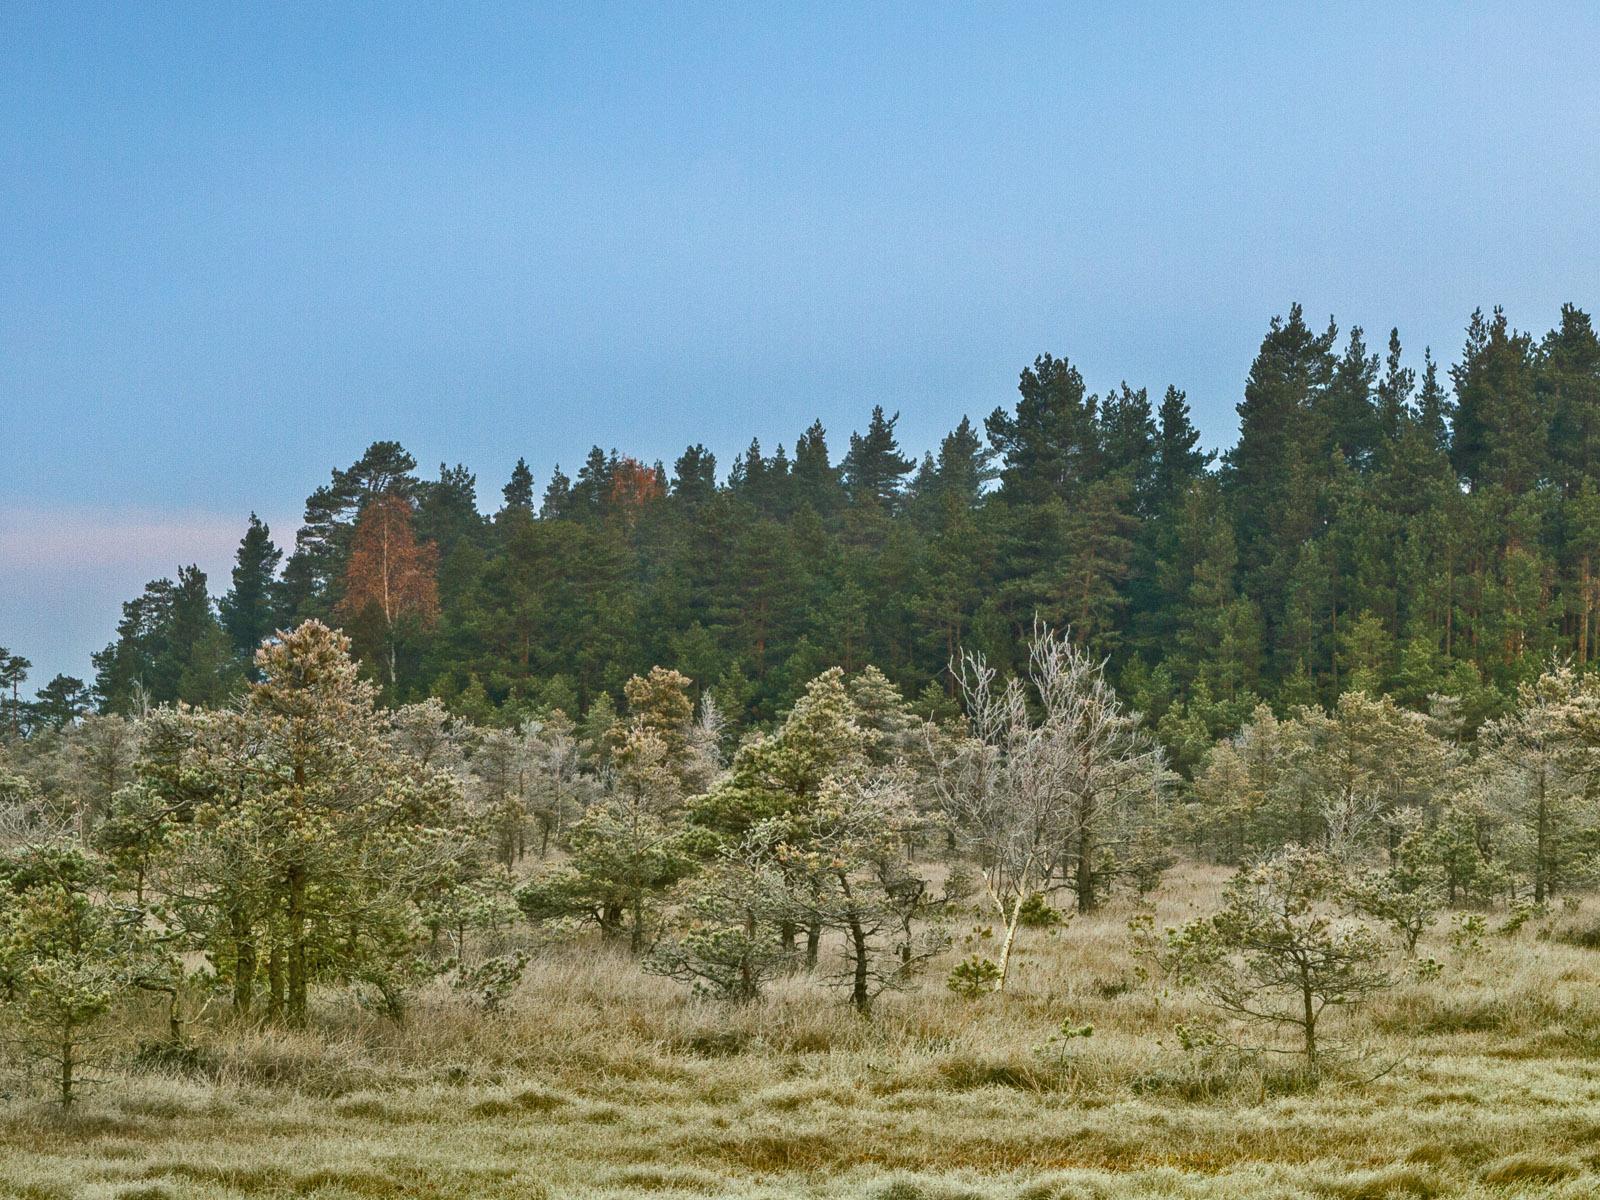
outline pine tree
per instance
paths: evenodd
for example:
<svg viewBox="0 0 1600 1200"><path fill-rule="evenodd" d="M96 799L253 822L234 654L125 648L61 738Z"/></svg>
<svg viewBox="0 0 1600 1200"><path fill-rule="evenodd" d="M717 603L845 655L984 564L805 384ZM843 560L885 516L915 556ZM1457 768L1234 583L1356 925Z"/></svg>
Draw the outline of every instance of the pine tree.
<svg viewBox="0 0 1600 1200"><path fill-rule="evenodd" d="M534 481L532 473L524 458L519 457L508 482L503 489L504 508L520 510L531 514L533 510L534 494Z"/></svg>
<svg viewBox="0 0 1600 1200"><path fill-rule="evenodd" d="M1550 442L1556 465L1556 475L1565 495L1571 496L1600 471L1600 343L1588 314L1569 304L1562 307L1559 328L1546 335L1539 347L1537 389L1540 394L1539 408L1550 416Z"/></svg>
<svg viewBox="0 0 1600 1200"><path fill-rule="evenodd" d="M916 463L901 453L893 429L900 415L886 416L881 406L874 406L865 434L852 434L849 449L841 465L841 478L844 489L852 504L876 506L891 512L900 498L904 478Z"/></svg>
<svg viewBox="0 0 1600 1200"><path fill-rule="evenodd" d="M275 577L283 553L272 543L269 528L253 512L238 549L232 573L232 588L219 602L221 622L236 651L248 659L277 625Z"/></svg>
<svg viewBox="0 0 1600 1200"><path fill-rule="evenodd" d="M1157 467L1157 429L1146 391L1142 389L1135 391L1124 381L1119 391L1108 394L1100 409L1099 418L1103 471L1121 476L1126 483L1134 512L1141 516L1152 515Z"/></svg>
<svg viewBox="0 0 1600 1200"><path fill-rule="evenodd" d="M333 590L337 585L357 517L368 501L379 495L393 495L409 501L415 498L419 485L414 473L417 461L396 441L373 442L359 459L347 469L334 469L330 483L317 489L306 501L304 523L296 535L296 547L284 569L285 620L316 609L322 612L338 598Z"/></svg>
<svg viewBox="0 0 1600 1200"><path fill-rule="evenodd" d="M672 496L681 503L696 506L709 502L716 492L716 458L702 445L696 444L688 447L674 464L674 473L670 488Z"/></svg>
<svg viewBox="0 0 1600 1200"><path fill-rule="evenodd" d="M982 435L967 417L963 417L957 427L942 440L934 465L930 498L952 495L966 508L976 508L981 503L986 486L998 475L992 466L993 452L985 446Z"/></svg>
<svg viewBox="0 0 1600 1200"><path fill-rule="evenodd" d="M1338 452L1351 467L1361 470L1367 467L1380 441L1382 414L1374 404L1374 392L1379 364L1377 355L1368 355L1361 327L1351 327L1346 348L1334 366L1328 387L1320 397L1318 417L1325 430L1326 450Z"/></svg>
<svg viewBox="0 0 1600 1200"><path fill-rule="evenodd" d="M1086 396L1082 375L1067 361L1044 354L1023 371L1019 385L1020 397L1014 415L998 407L984 423L989 440L1002 459L1001 495L1011 503L1040 504L1055 496L1070 501L1083 483L1097 474L1099 449L1096 425L1096 399Z"/></svg>
<svg viewBox="0 0 1600 1200"><path fill-rule="evenodd" d="M21 737L23 707L20 697L20 686L26 680L33 663L29 660L0 646L0 694L6 706L6 720L13 737Z"/></svg>
<svg viewBox="0 0 1600 1200"><path fill-rule="evenodd" d="M1484 726L1480 738L1481 752L1494 787L1492 795L1508 828L1510 864L1528 882L1535 904L1586 882L1593 874L1593 843L1600 830L1600 812L1587 781L1593 778L1600 739L1600 696L1591 680L1562 663L1520 687L1513 712Z"/></svg>
<svg viewBox="0 0 1600 1200"><path fill-rule="evenodd" d="M1438 368L1431 355L1431 351L1425 350L1423 380L1418 401L1417 419L1428 445L1442 452L1451 453L1455 435L1453 429L1457 411L1454 402L1448 397L1438 379Z"/></svg>
<svg viewBox="0 0 1600 1200"><path fill-rule="evenodd" d="M541 516L546 519L557 519L572 515L573 509L572 488L570 479L563 473L558 463L553 470L551 478L544 493L541 505Z"/></svg>
<svg viewBox="0 0 1600 1200"><path fill-rule="evenodd" d="M1474 489L1496 485L1512 495L1530 488L1549 474L1547 397L1541 397L1534 385L1534 352L1531 336L1511 329L1503 311L1497 308L1487 322L1480 311L1473 313L1461 361L1450 370L1458 402L1452 443L1456 469Z"/></svg>
<svg viewBox="0 0 1600 1200"><path fill-rule="evenodd" d="M449 868L447 819L459 805L458 783L449 774L421 768L387 740L372 685L361 680L345 636L312 620L261 648L255 661L261 677L237 709L176 714L170 719L185 751L178 774L146 773L146 784L159 790L170 808L191 802L190 821L176 827L162 873L178 918L233 986L236 1010L248 1014L259 973L267 978L268 1016L298 1027L306 1024L310 986L320 977L359 982L377 990L390 1014L398 1014L416 934L414 901Z"/></svg>
<svg viewBox="0 0 1600 1200"><path fill-rule="evenodd" d="M480 541L486 527L484 519L478 510L475 475L463 465L452 467L440 463L438 480L420 482L413 510L418 536L436 546L441 559L446 558L462 545Z"/></svg>
<svg viewBox="0 0 1600 1200"><path fill-rule="evenodd" d="M36 693L36 700L33 706L33 718L44 728L59 731L73 724L91 708L91 692L82 679L58 673Z"/></svg>
<svg viewBox="0 0 1600 1200"><path fill-rule="evenodd" d="M1394 444L1400 437L1411 416L1412 398L1416 383L1415 372L1403 365L1398 328L1392 328L1389 337L1384 377L1376 386L1377 402L1376 425L1378 450L1386 457L1392 454Z"/></svg>
<svg viewBox="0 0 1600 1200"><path fill-rule="evenodd" d="M843 496L838 469L831 465L824 427L819 420L813 422L796 442L791 476L797 506L803 504L820 516L827 517L836 511Z"/></svg>
<svg viewBox="0 0 1600 1200"><path fill-rule="evenodd" d="M1336 331L1332 326L1319 336L1306 325L1300 305L1293 305L1287 320L1275 317L1251 367L1243 400L1237 407L1240 423L1239 440L1226 457L1225 479L1236 500L1241 565L1252 583L1251 594L1270 610L1279 604L1287 556L1309 533L1314 495L1308 496L1309 459L1323 444L1311 416L1320 409L1333 372L1331 348Z"/></svg>
<svg viewBox="0 0 1600 1200"><path fill-rule="evenodd" d="M517 891L517 902L531 920L577 917L593 921L608 939L625 942L636 957L651 948L659 933L660 910L669 889L693 872L694 862L682 829L679 812L682 796L679 779L668 763L668 747L649 730L637 726L629 731L616 753L612 788L590 806L571 833L571 859L557 870L537 877Z"/></svg>
<svg viewBox="0 0 1600 1200"><path fill-rule="evenodd" d="M143 982L169 980L173 968L144 926L143 913L131 912L107 897L104 864L74 847L34 845L0 857L0 1010L9 1017L8 1041L29 1068L42 1069L54 1086L61 1108L69 1110L76 1101L85 1069L105 1060L105 1045L98 1028L116 1003L129 995Z"/></svg>
<svg viewBox="0 0 1600 1200"><path fill-rule="evenodd" d="M1214 457L1212 453L1198 450L1200 432L1193 426L1185 393L1169 385L1158 410L1155 455L1155 475L1151 487L1150 508L1152 513L1164 515L1174 511L1192 482L1203 475Z"/></svg>
<svg viewBox="0 0 1600 1200"><path fill-rule="evenodd" d="M570 511L572 515L584 518L595 518L603 513L612 490L612 471L618 457L614 449L609 456L597 445L592 447L571 488Z"/></svg>

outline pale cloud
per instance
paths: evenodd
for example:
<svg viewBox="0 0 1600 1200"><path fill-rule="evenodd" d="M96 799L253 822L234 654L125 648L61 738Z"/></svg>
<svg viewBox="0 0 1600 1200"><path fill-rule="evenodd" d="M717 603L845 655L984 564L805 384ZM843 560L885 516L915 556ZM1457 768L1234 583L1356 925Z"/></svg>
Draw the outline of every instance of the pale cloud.
<svg viewBox="0 0 1600 1200"><path fill-rule="evenodd" d="M197 564L207 573L213 598L227 591L233 555L246 525L246 515L196 511L77 506L57 508L0 506L0 644L31 659L35 665L28 687L37 687L58 671L88 678L91 673L90 653L112 641L122 602L139 594L150 579L175 577L180 565ZM269 521L279 546L292 541L293 521Z"/></svg>
<svg viewBox="0 0 1600 1200"><path fill-rule="evenodd" d="M174 571L178 560L206 562L231 553L242 533L243 521L236 515L189 512L166 513L128 509L70 509L15 508L0 510L0 562L8 573L90 570L95 572L167 561L166 574Z"/></svg>

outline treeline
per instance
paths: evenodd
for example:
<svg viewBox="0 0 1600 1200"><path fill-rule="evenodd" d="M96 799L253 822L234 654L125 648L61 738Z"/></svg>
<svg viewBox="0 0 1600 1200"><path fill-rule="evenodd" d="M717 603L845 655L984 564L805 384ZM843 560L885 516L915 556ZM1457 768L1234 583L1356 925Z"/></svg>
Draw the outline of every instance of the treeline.
<svg viewBox="0 0 1600 1200"><path fill-rule="evenodd" d="M669 468L594 448L572 479L558 469L541 491L521 461L487 518L474 474L460 465L423 479L403 447L382 441L312 494L288 556L252 517L230 583L214 605L204 575L190 567L129 602L92 685L54 679L35 707L13 703L12 723L60 724L89 704L119 714L177 699L210 704L238 689L261 637L312 616L344 626L389 704L433 696L474 721L510 723L530 711L584 712L657 663L682 671L736 723L771 724L823 668L876 665L927 714L954 693L949 664L967 649L1014 670L1036 617L1064 629L1111 664L1112 677L1187 773L1214 738L1237 729L1261 701L1281 714L1358 688L1421 711L1435 694L1455 697L1469 735L1556 653L1586 669L1595 661L1600 590L1600 343L1586 314L1569 305L1543 338L1513 330L1502 313L1473 315L1459 360L1445 373L1427 354L1414 370L1393 333L1383 354L1370 351L1361 330L1313 329L1298 307L1272 322L1247 376L1237 445L1217 461L1201 450L1183 392L1170 388L1157 400L1128 386L1094 396L1070 362L1044 355L1021 373L1019 398L978 424L965 420L919 461L900 448L893 417L878 407L837 459L820 422L769 453L755 442L723 472L704 446L690 446Z"/></svg>

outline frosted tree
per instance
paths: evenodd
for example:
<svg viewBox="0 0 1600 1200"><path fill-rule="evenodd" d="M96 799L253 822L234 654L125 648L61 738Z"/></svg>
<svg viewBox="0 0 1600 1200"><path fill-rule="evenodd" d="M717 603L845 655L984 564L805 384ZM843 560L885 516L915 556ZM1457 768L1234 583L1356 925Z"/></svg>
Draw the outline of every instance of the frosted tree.
<svg viewBox="0 0 1600 1200"><path fill-rule="evenodd" d="M1427 717L1397 707L1392 700L1349 691L1341 696L1331 713L1304 705L1282 720L1264 705L1258 706L1241 733L1211 750L1194 782L1195 827L1203 845L1225 861L1237 862L1291 843L1336 845L1347 857L1358 857L1382 846L1393 852L1409 813L1435 820L1441 800L1450 793L1458 763L1456 750L1436 736Z"/></svg>
<svg viewBox="0 0 1600 1200"><path fill-rule="evenodd" d="M431 697L423 701L401 706L390 713L387 741L418 768L445 772L460 779L465 777L465 754L471 739L471 728L462 720L451 715L439 698Z"/></svg>
<svg viewBox="0 0 1600 1200"><path fill-rule="evenodd" d="M27 845L0 857L0 1033L24 1062L49 1074L63 1109L74 1104L85 1070L93 1067L104 1044L105 1020L115 1004L135 988L170 976L171 963L146 931L143 911L119 906L106 899L107 879L100 863L72 845L56 843Z"/></svg>
<svg viewBox="0 0 1600 1200"><path fill-rule="evenodd" d="M1408 811L1431 822L1443 797L1448 794L1456 757L1451 748L1433 734L1427 717L1397 706L1392 699L1354 691L1341 694L1331 713L1312 707L1299 708L1289 726L1292 742L1286 779L1290 792L1314 807L1310 828L1295 828L1292 840L1309 843L1318 832L1354 853L1376 838L1390 851L1395 848Z"/></svg>
<svg viewBox="0 0 1600 1200"><path fill-rule="evenodd" d="M91 714L83 718L71 731L68 742L72 764L76 816L80 839L86 842L96 827L111 812L114 798L119 790L133 781L140 743L140 723L116 714Z"/></svg>
<svg viewBox="0 0 1600 1200"><path fill-rule="evenodd" d="M1516 707L1509 715L1486 724L1480 732L1479 762L1489 785L1487 796L1504 827L1503 854L1508 866L1529 883L1535 904L1590 878L1596 867L1595 838L1600 832L1600 799L1593 786L1600 777L1600 695L1590 677L1579 676L1568 663L1558 663L1519 688Z"/></svg>
<svg viewBox="0 0 1600 1200"><path fill-rule="evenodd" d="M1000 685L995 670L974 654L956 666L969 724L967 734L953 738L929 731L929 754L935 765L933 780L950 824L983 873L985 894L1004 926L996 988L1003 991L1023 907L1035 896L1064 887L1071 889L1079 912L1093 908L1132 836L1137 822L1162 795L1169 776L1161 753L1105 680L1102 665L1067 638L1039 625L1030 643L1026 676Z"/></svg>
<svg viewBox="0 0 1600 1200"><path fill-rule="evenodd" d="M687 983L700 993L741 1003L757 999L766 983L793 964L794 952L778 937L783 925L797 921L791 894L775 848L782 842L779 832L757 824L737 843L723 847L711 864L681 885L680 906L681 929L675 936L655 947L644 965L648 971Z"/></svg>
<svg viewBox="0 0 1600 1200"><path fill-rule="evenodd" d="M493 845L495 857L508 869L521 859L526 849L526 827L530 800L538 767L537 723L527 723L512 729L492 729L483 733L471 760L472 793L476 815Z"/></svg>
<svg viewBox="0 0 1600 1200"><path fill-rule="evenodd" d="M417 901L451 876L463 846L450 826L461 805L458 783L449 773L421 766L386 740L388 721L375 705L375 687L360 678L345 635L310 621L266 644L255 658L261 678L236 710L179 714L189 739L181 772L146 778L172 804L187 807L189 820L175 825L160 872L174 920L182 923L234 987L235 1007L247 1012L258 974L267 978L268 1016L298 1027L307 1024L309 987L321 977L374 987L390 1014L398 1016L417 940Z"/></svg>
<svg viewBox="0 0 1600 1200"><path fill-rule="evenodd" d="M556 870L540 875L518 890L516 900L531 921L568 917L592 920L609 940L626 941L632 953L643 954L655 938L668 890L692 872L695 864L684 843L681 815L682 790L667 744L650 729L635 727L616 751L607 787L570 831L570 858Z"/></svg>
<svg viewBox="0 0 1600 1200"><path fill-rule="evenodd" d="M722 780L726 769L723 741L727 734L726 719L712 692L708 691L702 694L697 708L695 721L688 733L687 762L685 773L686 788L692 793L707 793Z"/></svg>
<svg viewBox="0 0 1600 1200"><path fill-rule="evenodd" d="M804 879L808 885L793 892L807 924L838 933L843 965L829 980L846 991L853 1007L863 1014L884 990L903 988L911 982L914 967L945 947L937 930L914 928L927 885L906 866L901 848L905 831L917 821L902 773L880 772L867 777L831 781L796 833L800 835L777 850L791 877Z"/></svg>
<svg viewBox="0 0 1600 1200"><path fill-rule="evenodd" d="M1323 1054L1322 1021L1326 1010L1360 1004L1391 984L1382 941L1367 925L1340 912L1346 888L1344 865L1322 851L1289 845L1261 864L1240 872L1226 887L1220 911L1167 932L1161 958L1170 975L1199 987L1208 1001L1220 1011L1247 1024L1292 1032L1311 1074L1320 1070Z"/></svg>

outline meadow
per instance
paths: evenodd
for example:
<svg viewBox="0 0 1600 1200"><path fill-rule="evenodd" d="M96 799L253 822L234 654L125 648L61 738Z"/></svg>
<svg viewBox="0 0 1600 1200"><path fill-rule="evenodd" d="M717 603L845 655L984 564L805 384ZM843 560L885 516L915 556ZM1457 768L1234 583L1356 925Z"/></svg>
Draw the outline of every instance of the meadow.
<svg viewBox="0 0 1600 1200"><path fill-rule="evenodd" d="M39 1200L219 1200L243 1197L859 1197L863 1200L1229 1198L1593 1197L1600 1177L1600 953L1582 944L1597 920L1593 900L1506 931L1502 912L1475 938L1443 919L1418 948L1438 969L1414 972L1332 1030L1343 1049L1338 1063L1313 1084L1285 1057L1185 1048L1179 1028L1206 1026L1213 1016L1194 994L1149 977L1130 948L1129 917L1150 908L1159 927L1211 910L1229 871L1183 863L1144 904L1126 896L1054 930L1024 930L1009 990L966 1000L942 986L950 966L989 940L983 919L963 914L952 946L913 992L883 995L866 1018L801 974L745 1006L706 1000L585 939L543 947L503 1014L486 1018L444 987L422 994L403 1026L362 1012L331 988L317 993L307 1031L239 1027L221 1011L192 1014L189 1055L141 1051L130 1030L158 1028L159 1014L120 1021L114 1064L67 1116L38 1096L10 1095L0 1107L0 1194ZM1053 1041L1063 1024L1092 1034Z"/></svg>

